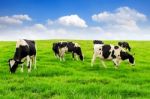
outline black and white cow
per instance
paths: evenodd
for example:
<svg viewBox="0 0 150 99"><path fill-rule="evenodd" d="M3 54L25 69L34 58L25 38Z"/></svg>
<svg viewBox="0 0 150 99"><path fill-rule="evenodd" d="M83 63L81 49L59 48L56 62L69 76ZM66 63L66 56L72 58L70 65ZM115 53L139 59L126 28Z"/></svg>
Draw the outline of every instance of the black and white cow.
<svg viewBox="0 0 150 99"><path fill-rule="evenodd" d="M132 47L130 47L128 42L118 42L118 44L119 46L129 50L130 52L131 48Z"/></svg>
<svg viewBox="0 0 150 99"><path fill-rule="evenodd" d="M93 44L104 44L104 42L100 40L93 40Z"/></svg>
<svg viewBox="0 0 150 99"><path fill-rule="evenodd" d="M8 60L9 64L10 71L11 73L15 73L15 72L19 64L21 64L21 72L23 72L23 64L25 61L26 60L27 62L28 72L32 71L31 70L31 66L33 61L34 63L34 67L36 70L36 52L35 41L23 39L19 40L18 40L16 44L16 50L13 58Z"/></svg>
<svg viewBox="0 0 150 99"><path fill-rule="evenodd" d="M82 62L83 61L83 57L81 48L79 44L78 43L68 42L56 42L58 43L53 43L53 48L52 48L55 54L55 56L59 58L61 60L59 61L65 60L64 57L65 53L68 52L72 53L72 54L73 60L75 56L78 61L78 56Z"/></svg>
<svg viewBox="0 0 150 99"><path fill-rule="evenodd" d="M116 66L114 67L118 68L119 65L122 60L127 60L128 58L130 64L131 62L131 65L134 65L134 57L130 54L127 52L122 48L118 46L110 45L102 44L104 45L100 44L102 45L95 44L97 45L94 45L94 52L93 57L91 61L91 65L92 67L95 60L97 56L98 57L100 58L102 63L105 68L106 66L103 60L112 60Z"/></svg>

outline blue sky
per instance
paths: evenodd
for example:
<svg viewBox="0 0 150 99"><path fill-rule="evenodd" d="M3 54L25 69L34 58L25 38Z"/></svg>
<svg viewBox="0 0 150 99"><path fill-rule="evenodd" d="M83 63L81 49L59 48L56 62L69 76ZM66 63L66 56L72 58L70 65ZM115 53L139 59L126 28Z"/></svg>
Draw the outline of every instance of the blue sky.
<svg viewBox="0 0 150 99"><path fill-rule="evenodd" d="M9 40L11 38L5 37L10 34L7 32L14 30L13 32L15 36L14 39L22 38L29 38L24 34L16 33L15 32L15 31L26 32L31 32L24 29L29 28L30 28L32 32L33 33L29 35L32 35L29 39L42 39L49 39L44 37L40 38L41 36L42 35L46 35L46 37L54 36L52 37L55 38L65 38L63 37L69 38L73 38L77 35L77 39L98 39L96 36L103 36L105 37L99 39L125 39L127 39L122 37L126 36L132 32L137 32L137 34L132 34L134 39L134 35L145 35L142 39L148 39L149 33L147 33L148 29L149 31L150 7L149 8L150 1L148 0L0 0L0 16L2 19L7 16L11 19L15 15L27 15L22 19L17 19L17 21L15 16L15 18L16 22L21 21L21 23L16 23L20 25L16 25L6 25L7 22L8 24L8 20L0 22L0 32L4 32L0 34L0 36L5 38L5 39ZM77 27L75 26L80 27L80 26L71 22L65 24L61 24L65 21L63 20L68 20L68 18L75 18L72 20L85 21L80 24L82 28L75 28ZM43 31L37 31L36 29L37 34L33 32L33 28L37 27L47 29ZM128 13L124 13L125 10L129 10L127 12L131 13L129 18L127 19L132 22L130 23L126 23L126 16ZM62 34L49 33L53 31L51 30L56 31L69 32ZM125 32L127 33L125 34L121 33L125 28L130 30ZM127 25L128 24L133 24L130 26L133 26L134 30L130 29ZM118 18L120 20L115 21L111 18L114 17ZM53 23L49 25L47 25L47 23L48 19L49 20ZM72 32L73 31L80 32L77 34L75 33L70 34L67 33ZM115 36L119 35L119 37L118 38L113 36L113 32L116 32ZM109 17L108 17L103 20L104 16L106 13ZM91 34L87 31L94 32L99 32L95 34ZM142 17L137 15L133 15L137 13L143 15ZM124 17L118 16L118 14L122 14L122 12ZM94 30L93 31L93 27L95 29L101 30L100 31ZM46 33L41 34L38 32L44 32ZM92 16L94 15L98 15L94 18ZM64 17L61 21L60 23L60 20L63 16ZM4 31L4 29L8 30L10 31ZM142 34L140 31L145 32ZM101 17L98 17L99 13ZM73 27L69 26L73 24ZM110 31L106 31L107 28ZM102 31L102 34L98 33ZM88 33L89 37L86 37ZM129 37L129 39L132 39L132 37ZM106 32L106 35L103 33ZM65 17L66 16L70 16L69 17ZM144 33L146 32L146 36ZM112 26L117 25L114 27ZM123 28L119 28L122 27L123 25ZM109 19L110 16L111 19ZM80 19L82 20L77 20ZM111 21L106 21L109 20ZM20 35L22 36L17 36ZM36 35L35 37L33 36ZM57 36L60 35L59 37ZM139 39L141 38L136 38Z"/></svg>

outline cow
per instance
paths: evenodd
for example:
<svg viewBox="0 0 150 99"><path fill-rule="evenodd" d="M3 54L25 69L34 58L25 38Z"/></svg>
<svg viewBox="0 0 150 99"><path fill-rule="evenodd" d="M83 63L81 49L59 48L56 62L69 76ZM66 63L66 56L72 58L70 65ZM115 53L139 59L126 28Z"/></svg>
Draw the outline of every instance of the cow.
<svg viewBox="0 0 150 99"><path fill-rule="evenodd" d="M60 42L53 43L53 47L52 48L54 52L56 57L60 59L61 62L62 60L65 61L64 56L66 52L68 52L72 53L73 60L74 58L75 60L75 56L78 61L78 56L82 62L83 61L83 57L81 48L79 44L77 43L64 41L60 41Z"/></svg>
<svg viewBox="0 0 150 99"><path fill-rule="evenodd" d="M93 44L104 44L104 42L100 40L93 40Z"/></svg>
<svg viewBox="0 0 150 99"><path fill-rule="evenodd" d="M130 54L121 47L108 44L103 44L99 45L98 44L94 45L94 52L93 57L91 61L91 65L92 67L95 60L97 56L98 57L101 59L102 65L106 68L107 68L103 60L112 60L114 62L115 66L115 68L118 68L120 63L122 60L127 60L128 58L130 64L131 62L131 65L134 65L135 63L133 55Z"/></svg>
<svg viewBox="0 0 150 99"><path fill-rule="evenodd" d="M128 50L131 51L131 47L130 47L128 42L118 42L118 44L119 46Z"/></svg>
<svg viewBox="0 0 150 99"><path fill-rule="evenodd" d="M27 62L28 72L32 71L31 70L32 61L34 64L34 69L36 69L36 48L35 41L31 40L23 39L19 40L18 40L16 44L16 48L15 53L13 58L8 60L10 71L11 73L15 73L16 70L19 64L21 64L21 72L23 72L23 64L26 60Z"/></svg>

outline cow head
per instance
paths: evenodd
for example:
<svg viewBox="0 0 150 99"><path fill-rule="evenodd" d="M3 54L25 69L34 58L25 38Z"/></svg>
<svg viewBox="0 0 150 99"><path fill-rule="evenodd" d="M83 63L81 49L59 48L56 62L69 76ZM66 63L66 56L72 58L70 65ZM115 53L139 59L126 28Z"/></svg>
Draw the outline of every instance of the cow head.
<svg viewBox="0 0 150 99"><path fill-rule="evenodd" d="M133 65L135 65L135 61L133 56L129 54L128 59L129 57L129 62Z"/></svg>
<svg viewBox="0 0 150 99"><path fill-rule="evenodd" d="M122 51L121 50L120 55L122 60L124 60L128 59L130 61L128 62L132 64L130 65L134 65L135 61L133 55L129 54L128 52Z"/></svg>
<svg viewBox="0 0 150 99"><path fill-rule="evenodd" d="M75 47L75 52L79 57L81 61L83 61L83 57L84 58L80 47Z"/></svg>
<svg viewBox="0 0 150 99"><path fill-rule="evenodd" d="M18 64L21 64L22 62L17 61L13 59L9 59L8 61L10 70L11 73L15 73L16 70L18 66Z"/></svg>

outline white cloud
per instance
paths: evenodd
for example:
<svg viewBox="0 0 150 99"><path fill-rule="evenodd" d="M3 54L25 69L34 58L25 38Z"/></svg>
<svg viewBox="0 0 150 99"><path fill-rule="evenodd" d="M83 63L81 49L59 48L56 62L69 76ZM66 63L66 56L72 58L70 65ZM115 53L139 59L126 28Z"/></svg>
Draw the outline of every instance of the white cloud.
<svg viewBox="0 0 150 99"><path fill-rule="evenodd" d="M12 18L14 18L18 20L22 20L23 22L23 20L30 21L32 20L29 16L25 14L26 15L13 15Z"/></svg>
<svg viewBox="0 0 150 99"><path fill-rule="evenodd" d="M77 15L68 15L70 16L65 16L61 17L57 20L59 24L66 26L71 26L85 28L83 27L87 27L87 25L85 21Z"/></svg>
<svg viewBox="0 0 150 99"><path fill-rule="evenodd" d="M15 25L19 25L23 23L25 21L31 21L31 18L27 15L14 15L12 16L1 16L0 19L0 25L2 26L4 26L13 25L11 26Z"/></svg>
<svg viewBox="0 0 150 99"><path fill-rule="evenodd" d="M148 20L146 17L146 15L142 14L135 10L127 7L121 7L112 12L111 13L107 11L97 14L93 15L93 17L92 17L94 21L100 22L101 23L96 26L88 26L84 20L82 19L77 15L63 16L55 20L52 20L48 19L45 24L37 23L32 23L31 18L27 15L20 15L6 16L0 17L0 40L15 40L24 38L29 39L33 39L37 40L42 39L91 39L112 40L150 40L150 33L149 35L150 28L149 26L143 27L138 26L138 22L147 22ZM10 28L6 26L4 26L4 22L6 24L15 25L13 24L17 25L16 27L12 27ZM24 24L24 21L31 21L30 24ZM19 25L22 24L24 25Z"/></svg>
<svg viewBox="0 0 150 99"><path fill-rule="evenodd" d="M110 27L117 29L123 29L131 31L134 31L139 30L138 22L143 22L147 20L147 19L146 15L143 14L135 10L128 7L121 7L117 9L113 12L104 11L104 12L98 14L94 14L92 17L93 20L100 23L105 23L104 25L109 27L107 28L112 28Z"/></svg>
<svg viewBox="0 0 150 99"><path fill-rule="evenodd" d="M0 24L7 24L5 25L9 24L7 25L16 24L22 24L22 21L14 18L13 17L3 16L5 17L0 17Z"/></svg>
<svg viewBox="0 0 150 99"><path fill-rule="evenodd" d="M36 31L41 30L46 30L47 28L42 24L36 24L32 26L31 29L38 30Z"/></svg>
<svg viewBox="0 0 150 99"><path fill-rule="evenodd" d="M48 19L47 22L48 25L52 25L54 22L52 20Z"/></svg>

